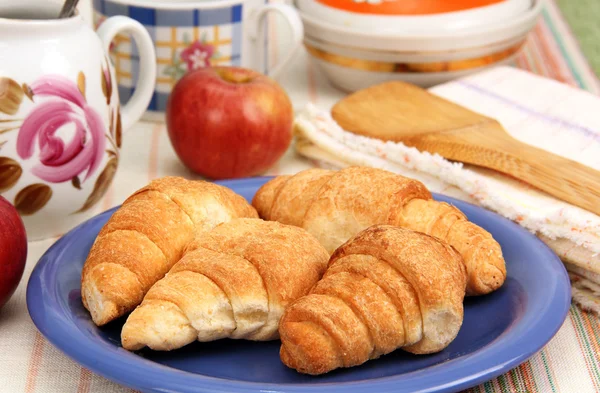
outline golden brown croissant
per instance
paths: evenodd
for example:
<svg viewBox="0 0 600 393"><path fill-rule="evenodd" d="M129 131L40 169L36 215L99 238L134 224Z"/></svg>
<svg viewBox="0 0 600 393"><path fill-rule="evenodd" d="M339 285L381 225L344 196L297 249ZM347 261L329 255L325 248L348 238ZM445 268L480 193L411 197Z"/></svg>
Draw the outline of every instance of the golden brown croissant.
<svg viewBox="0 0 600 393"><path fill-rule="evenodd" d="M139 304L150 287L167 273L180 258L184 248L193 238L195 232L208 230L223 222L239 217L257 217L257 212L240 196L225 187L202 181L191 181L176 177L167 177L155 180L129 197L111 217L100 232L83 267L81 288L83 304L89 310L95 325L103 325L134 309Z"/></svg>
<svg viewBox="0 0 600 393"><path fill-rule="evenodd" d="M452 247L430 236L398 227L378 225L362 231L339 248L332 256L326 273L308 295L293 302L286 310L281 320L279 329L281 341L280 357L284 364L302 373L321 374L342 367L353 367L401 348L414 354L426 354L440 351L452 342L458 333L463 321L463 303L466 285L466 272L460 256Z"/></svg>
<svg viewBox="0 0 600 393"><path fill-rule="evenodd" d="M308 293L310 289L322 276L327 266L329 255L314 237L300 228L256 219L236 219L221 225L209 232L201 234L187 247L184 255L162 280L158 281L148 292L143 301L128 317L121 334L123 347L130 350L137 350L146 346L155 350L170 350L182 347L196 340L209 341L224 338L245 339L263 341L278 338L278 324L285 307L294 300Z"/></svg>
<svg viewBox="0 0 600 393"><path fill-rule="evenodd" d="M468 221L464 214L454 206L433 200L431 194L421 182L383 170L366 167L351 167L338 171L319 169L309 169L292 176L279 176L265 184L254 197L253 204L262 218L302 227L317 237L330 253L352 236L371 225L386 224L403 227L434 236L452 245L462 255L468 274L467 295L487 294L499 288L505 281L506 269L500 246L487 231Z"/></svg>

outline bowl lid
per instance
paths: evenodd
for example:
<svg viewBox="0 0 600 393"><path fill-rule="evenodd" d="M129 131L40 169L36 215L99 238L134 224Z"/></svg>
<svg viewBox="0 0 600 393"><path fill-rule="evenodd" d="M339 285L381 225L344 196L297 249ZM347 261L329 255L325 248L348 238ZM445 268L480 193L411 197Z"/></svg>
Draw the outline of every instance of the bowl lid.
<svg viewBox="0 0 600 393"><path fill-rule="evenodd" d="M531 9L533 1L528 0L376 0L296 0L296 4L301 12L325 23L358 30L381 31L400 33L410 33L455 32L461 30L485 26L489 24L517 17Z"/></svg>
<svg viewBox="0 0 600 393"><path fill-rule="evenodd" d="M503 2L506 0L458 0L454 1L442 0L346 0L315 0L318 2L333 8L356 13L384 15L428 15L462 11Z"/></svg>

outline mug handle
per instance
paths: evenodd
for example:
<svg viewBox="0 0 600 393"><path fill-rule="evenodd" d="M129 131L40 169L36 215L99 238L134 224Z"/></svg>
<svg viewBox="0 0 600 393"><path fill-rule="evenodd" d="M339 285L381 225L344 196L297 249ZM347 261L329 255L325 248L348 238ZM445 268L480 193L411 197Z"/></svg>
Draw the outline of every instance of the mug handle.
<svg viewBox="0 0 600 393"><path fill-rule="evenodd" d="M294 8L288 5L282 4L271 4L264 5L256 9L251 15L249 21L249 36L253 43L255 49L255 53L259 53L259 60L262 64L264 57L264 48L260 39L264 34L263 23L264 18L268 13L273 11L278 13L284 17L291 29L292 41L292 45L285 57L268 72L268 75L273 78L277 78L279 75L292 59L296 51L300 46L303 39L304 31L302 22L298 14ZM267 66L264 64L259 69L264 70Z"/></svg>
<svg viewBox="0 0 600 393"><path fill-rule="evenodd" d="M127 33L131 34L137 46L140 59L140 71L135 91L133 95L128 102L122 109L122 119L123 129L127 130L136 122L138 121L147 109L153 95L155 86L157 68L156 61L156 56L153 42L151 36L142 24L130 18L123 16L113 16L104 21L98 29L97 33L101 40L105 51L108 55L111 42L118 33Z"/></svg>

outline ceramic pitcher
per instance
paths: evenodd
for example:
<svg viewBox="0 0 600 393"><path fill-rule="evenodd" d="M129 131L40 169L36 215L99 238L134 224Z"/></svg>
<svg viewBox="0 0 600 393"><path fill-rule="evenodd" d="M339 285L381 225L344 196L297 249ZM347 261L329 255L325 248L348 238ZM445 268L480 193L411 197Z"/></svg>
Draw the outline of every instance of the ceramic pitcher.
<svg viewBox="0 0 600 393"><path fill-rule="evenodd" d="M3 0L0 4L0 194L13 203L25 222L29 240L41 239L62 234L89 216L110 185L118 168L123 131L137 121L146 109L153 93L156 74L155 52L151 38L140 22L121 16L109 18L96 33L79 15L64 19L57 19L62 2L43 0ZM107 54L112 39L116 35L124 32L132 35L138 47L141 60L139 86L125 107L121 107L113 68Z"/></svg>

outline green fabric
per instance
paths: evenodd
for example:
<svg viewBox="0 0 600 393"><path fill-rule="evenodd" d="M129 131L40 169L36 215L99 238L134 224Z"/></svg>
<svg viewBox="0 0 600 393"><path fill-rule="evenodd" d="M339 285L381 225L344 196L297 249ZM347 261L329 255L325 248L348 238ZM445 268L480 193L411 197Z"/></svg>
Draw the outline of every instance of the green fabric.
<svg viewBox="0 0 600 393"><path fill-rule="evenodd" d="M580 44L582 50L596 74L600 76L600 0L556 0L567 22Z"/></svg>

